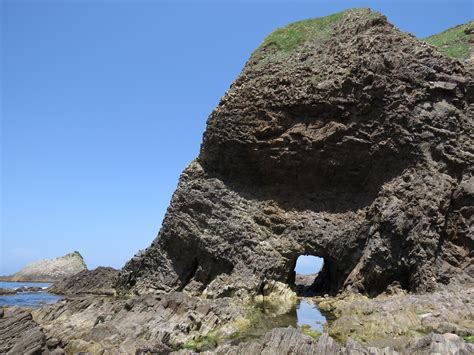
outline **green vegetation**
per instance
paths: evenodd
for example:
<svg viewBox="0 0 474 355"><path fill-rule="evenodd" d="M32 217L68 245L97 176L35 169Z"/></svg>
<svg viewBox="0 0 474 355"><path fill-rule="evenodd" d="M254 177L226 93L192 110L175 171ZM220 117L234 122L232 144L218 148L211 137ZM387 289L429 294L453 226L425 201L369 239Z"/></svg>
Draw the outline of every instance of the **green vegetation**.
<svg viewBox="0 0 474 355"><path fill-rule="evenodd" d="M347 11L346 11L319 18L310 19L292 23L283 28L279 28L266 37L263 42L252 55L252 59L259 60L265 57L265 52L269 51L274 53L277 52L285 54L291 53L308 40L325 40L329 37L335 24L343 18ZM347 10L351 12L355 10Z"/></svg>
<svg viewBox="0 0 474 355"><path fill-rule="evenodd" d="M309 38L318 37L328 37L331 32L333 25L339 21L345 13L343 12L324 17L305 20L293 23L283 28L275 30L265 39L261 46L264 47L274 46L278 49L288 52L292 51Z"/></svg>
<svg viewBox="0 0 474 355"><path fill-rule="evenodd" d="M441 53L449 57L459 59L467 59L470 53L470 42L474 41L474 21L472 21L466 24L457 26L435 35L423 39L430 44L436 46Z"/></svg>
<svg viewBox="0 0 474 355"><path fill-rule="evenodd" d="M474 343L474 335L468 335L470 336L465 336L464 339L467 343Z"/></svg>
<svg viewBox="0 0 474 355"><path fill-rule="evenodd" d="M218 338L214 333L210 333L204 336L200 336L196 339L187 341L183 346L184 349L192 350L196 352L206 351L211 350L217 347L218 343Z"/></svg>
<svg viewBox="0 0 474 355"><path fill-rule="evenodd" d="M321 336L321 333L318 331L313 329L308 325L304 324L301 328L302 333L307 335L311 337L316 340Z"/></svg>

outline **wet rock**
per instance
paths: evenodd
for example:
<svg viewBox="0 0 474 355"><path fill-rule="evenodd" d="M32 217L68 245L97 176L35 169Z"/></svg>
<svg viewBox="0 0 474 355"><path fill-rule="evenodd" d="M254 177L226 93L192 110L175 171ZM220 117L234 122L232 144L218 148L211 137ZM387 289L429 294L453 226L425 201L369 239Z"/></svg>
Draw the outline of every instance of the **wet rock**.
<svg viewBox="0 0 474 355"><path fill-rule="evenodd" d="M261 341L244 343L238 346L229 346L218 348L216 353L229 355L246 354L252 355L263 354L271 355L276 354L301 354L330 355L361 354L384 355L396 355L399 353L390 348L380 349L371 347L369 348L363 346L351 339L347 343L345 347L342 347L326 334L321 335L318 340L312 338L291 327L286 328L276 328L266 334Z"/></svg>
<svg viewBox="0 0 474 355"><path fill-rule="evenodd" d="M330 338L326 336L322 336L321 342L317 341L310 337L303 334L294 328L289 327L287 328L276 328L266 334L261 341L251 342L244 343L238 346L229 346L218 349L218 352L229 355L236 354L296 354L336 354L340 347Z"/></svg>
<svg viewBox="0 0 474 355"><path fill-rule="evenodd" d="M31 293L40 292L44 291L42 287L32 287L24 286L16 289L16 293Z"/></svg>
<svg viewBox="0 0 474 355"><path fill-rule="evenodd" d="M474 296L474 287L452 286L430 293L411 295L404 293L396 293L392 295L381 295L371 299L364 296L351 294L342 295L334 298L318 298L316 302L323 311L327 312L335 319L326 326L329 334L343 341L351 337L364 340L365 345L380 347L389 346L396 348L403 347L419 334L452 332L462 337L473 333L474 327L474 306L471 301Z"/></svg>
<svg viewBox="0 0 474 355"><path fill-rule="evenodd" d="M0 288L0 295L14 295L16 294L16 290L14 289Z"/></svg>

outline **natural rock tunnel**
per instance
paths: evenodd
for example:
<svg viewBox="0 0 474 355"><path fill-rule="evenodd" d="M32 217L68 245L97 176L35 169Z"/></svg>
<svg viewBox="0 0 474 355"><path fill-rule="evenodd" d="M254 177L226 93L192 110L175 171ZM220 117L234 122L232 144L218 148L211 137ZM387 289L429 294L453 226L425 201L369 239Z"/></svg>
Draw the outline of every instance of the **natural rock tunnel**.
<svg viewBox="0 0 474 355"><path fill-rule="evenodd" d="M297 294L303 296L320 295L325 293L325 288L330 285L330 281L327 279L328 273L322 272L324 261L324 259L313 255L300 255L295 262L294 270L290 272L288 279L289 284Z"/></svg>
<svg viewBox="0 0 474 355"><path fill-rule="evenodd" d="M243 71L209 117L199 157L184 170L158 236L149 248L138 254L123 268L117 282L119 289L141 292L151 289L181 290L210 297L228 296L245 292L258 293L264 283L276 281L291 284L294 265L299 255L308 254L324 258L320 288L329 294L350 288L373 296L392 285L412 291L430 290L441 282L467 280L473 275L473 236L470 225L473 214L473 192L472 109L474 86L471 76L460 63L442 56L431 47L396 29L381 15L365 10L343 12L333 23L325 23L324 35L311 32L292 50L281 50L276 42L267 39L248 61Z"/></svg>

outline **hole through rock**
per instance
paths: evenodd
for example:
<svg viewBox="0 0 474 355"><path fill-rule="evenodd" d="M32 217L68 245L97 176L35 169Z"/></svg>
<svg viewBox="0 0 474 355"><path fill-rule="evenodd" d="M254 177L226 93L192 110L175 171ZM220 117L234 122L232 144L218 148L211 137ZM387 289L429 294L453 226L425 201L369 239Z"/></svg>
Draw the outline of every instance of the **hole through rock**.
<svg viewBox="0 0 474 355"><path fill-rule="evenodd" d="M294 271L295 276L294 281L295 290L299 296L309 296L319 294L322 290L320 286L322 275L321 271L324 264L324 259L313 255L300 255L297 259L295 264Z"/></svg>

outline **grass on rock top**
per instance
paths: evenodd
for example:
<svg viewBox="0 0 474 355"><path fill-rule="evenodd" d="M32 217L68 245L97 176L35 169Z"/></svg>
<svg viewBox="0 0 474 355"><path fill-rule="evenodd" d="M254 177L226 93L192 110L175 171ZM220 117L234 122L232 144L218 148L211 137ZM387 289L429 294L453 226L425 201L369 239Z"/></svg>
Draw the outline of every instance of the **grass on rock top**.
<svg viewBox="0 0 474 355"><path fill-rule="evenodd" d="M449 57L459 59L467 59L470 53L470 42L474 41L474 35L471 31L474 31L474 21L469 22L469 23L457 26L435 35L423 39L428 43L438 48L441 53ZM471 33L466 33L469 29Z"/></svg>
<svg viewBox="0 0 474 355"><path fill-rule="evenodd" d="M273 46L280 50L287 52L291 52L308 39L315 37L327 37L331 33L332 25L339 21L343 16L345 12L341 12L325 17L305 20L289 24L288 26L276 30L266 37L260 48Z"/></svg>
<svg viewBox="0 0 474 355"><path fill-rule="evenodd" d="M319 18L309 19L292 23L282 28L276 30L266 37L262 43L252 55L252 58L256 60L262 59L270 53L281 53L288 54L296 50L301 45L310 39L317 40L323 40L329 37L335 24L342 19L344 15L350 11L356 11L354 10L348 10L342 12Z"/></svg>

